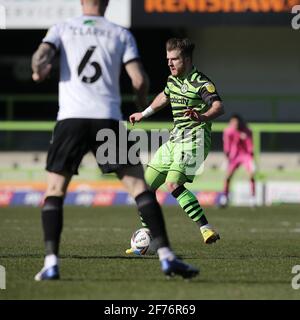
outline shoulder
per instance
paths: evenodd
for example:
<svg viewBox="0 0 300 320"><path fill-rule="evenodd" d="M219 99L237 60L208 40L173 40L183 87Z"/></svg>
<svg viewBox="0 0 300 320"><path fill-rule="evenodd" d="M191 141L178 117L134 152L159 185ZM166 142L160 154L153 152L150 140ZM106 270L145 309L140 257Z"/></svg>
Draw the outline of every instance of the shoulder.
<svg viewBox="0 0 300 320"><path fill-rule="evenodd" d="M59 44L62 38L62 36L67 24L67 21L62 21L64 22L60 22L53 25L48 29L46 34L42 40L43 43L48 43L54 46L57 51Z"/></svg>
<svg viewBox="0 0 300 320"><path fill-rule="evenodd" d="M167 85L170 89L174 89L174 91L177 87L177 89L182 87L181 86L181 85L176 78L177 77L175 77L171 75L169 75L167 79Z"/></svg>
<svg viewBox="0 0 300 320"><path fill-rule="evenodd" d="M54 24L51 26L49 28L47 32L47 35L51 32L55 30L56 31L61 31L64 27L66 23L66 21L62 21L64 22L61 22Z"/></svg>
<svg viewBox="0 0 300 320"><path fill-rule="evenodd" d="M223 132L224 132L224 134L230 135L235 133L235 130L231 127L226 127Z"/></svg>
<svg viewBox="0 0 300 320"><path fill-rule="evenodd" d="M192 86L196 88L200 89L204 87L210 92L210 91L214 92L215 91L215 87L213 82L203 73L197 70L195 70L195 71L190 77L189 81Z"/></svg>
<svg viewBox="0 0 300 320"><path fill-rule="evenodd" d="M170 80L171 82L176 80L174 78L172 75L169 75L167 79L168 83Z"/></svg>
<svg viewBox="0 0 300 320"><path fill-rule="evenodd" d="M200 81L201 77L201 73L196 69L195 68L194 72L192 72L189 76L187 80L188 80L191 85L195 87L199 86Z"/></svg>
<svg viewBox="0 0 300 320"><path fill-rule="evenodd" d="M116 26L115 30L115 34L118 38L121 44L125 46L130 46L137 47L135 38L131 32L127 29L120 26L118 26L114 25Z"/></svg>
<svg viewBox="0 0 300 320"><path fill-rule="evenodd" d="M123 39L126 38L133 37L133 36L129 29L126 28L114 23L110 21L105 18L104 19L105 23L107 27L108 28L113 31L117 34Z"/></svg>
<svg viewBox="0 0 300 320"><path fill-rule="evenodd" d="M175 83L176 82L176 78L175 78L171 75L169 75L167 79L167 83Z"/></svg>

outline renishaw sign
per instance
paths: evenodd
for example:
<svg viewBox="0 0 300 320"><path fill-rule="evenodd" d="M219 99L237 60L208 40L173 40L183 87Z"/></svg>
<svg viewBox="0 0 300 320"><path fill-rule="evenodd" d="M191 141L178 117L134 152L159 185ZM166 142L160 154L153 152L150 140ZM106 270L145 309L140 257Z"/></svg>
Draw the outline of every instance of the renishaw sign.
<svg viewBox="0 0 300 320"><path fill-rule="evenodd" d="M291 13L292 7L299 3L299 0L132 0L132 26L179 26L183 27L189 25L245 24L252 25L277 24L286 25L290 24Z"/></svg>

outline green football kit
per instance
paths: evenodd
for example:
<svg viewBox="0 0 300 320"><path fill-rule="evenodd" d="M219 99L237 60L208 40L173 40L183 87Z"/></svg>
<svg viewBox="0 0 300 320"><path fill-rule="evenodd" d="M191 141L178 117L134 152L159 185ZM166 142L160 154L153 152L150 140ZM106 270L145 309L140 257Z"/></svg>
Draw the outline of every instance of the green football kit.
<svg viewBox="0 0 300 320"><path fill-rule="evenodd" d="M168 141L160 147L149 164L145 174L147 182L154 191L165 182L181 184L193 181L195 176L200 173L206 158L211 148L211 122L199 122L183 115L188 109L192 109L202 114L208 110L214 101L221 101L214 85L210 79L194 67L190 74L183 78L175 77L171 75L168 78L164 93L170 100L174 122L174 127L170 133L170 137Z"/></svg>

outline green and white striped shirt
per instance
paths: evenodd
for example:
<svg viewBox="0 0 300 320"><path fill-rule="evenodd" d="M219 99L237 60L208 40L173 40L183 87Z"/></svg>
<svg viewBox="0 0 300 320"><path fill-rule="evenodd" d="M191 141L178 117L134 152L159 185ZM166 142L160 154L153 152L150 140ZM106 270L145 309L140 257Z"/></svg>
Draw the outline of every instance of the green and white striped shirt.
<svg viewBox="0 0 300 320"><path fill-rule="evenodd" d="M190 74L189 74L184 78L175 77L171 75L168 77L167 84L164 90L164 94L170 99L174 122L174 127L171 133L170 139L174 142L178 141L183 142L187 142L195 139L200 129L204 129L205 136L210 139L211 131L211 122L201 122L195 121L184 115L188 108L192 108L202 114L208 110L214 101L221 101L221 100L212 81L206 76L194 67Z"/></svg>

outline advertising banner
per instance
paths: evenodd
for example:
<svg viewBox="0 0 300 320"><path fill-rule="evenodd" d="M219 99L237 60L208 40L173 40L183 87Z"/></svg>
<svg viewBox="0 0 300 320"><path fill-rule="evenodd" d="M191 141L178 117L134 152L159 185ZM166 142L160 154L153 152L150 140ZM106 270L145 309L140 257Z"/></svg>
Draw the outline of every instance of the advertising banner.
<svg viewBox="0 0 300 320"><path fill-rule="evenodd" d="M132 0L132 25L135 27L169 27L171 26L178 27L213 25L290 25L292 8L300 2L297 0Z"/></svg>
<svg viewBox="0 0 300 320"><path fill-rule="evenodd" d="M135 205L135 201L124 189L123 185L118 181L102 181L85 183L72 181L70 185L67 195L64 201L65 205L72 205L89 207L120 205ZM9 183L0 183L0 207L19 206L27 206L38 207L42 206L44 198L44 192L46 189L46 183L19 183L15 182ZM194 194L201 202L203 206L213 206L218 205L218 198L222 195L218 192L210 192L201 191ZM157 190L157 198L160 204L165 205L178 205L176 199L168 192Z"/></svg>
<svg viewBox="0 0 300 320"><path fill-rule="evenodd" d="M255 198L252 197L251 192L250 183L247 181L240 181L242 182L238 182L234 183L233 187L233 191L231 197L231 204L235 206L262 206L264 203L264 187L263 183L259 182L256 183L256 193Z"/></svg>
<svg viewBox="0 0 300 320"><path fill-rule="evenodd" d="M290 203L299 204L300 202L300 183L298 182L285 182L280 181L276 182L267 182L266 185L266 205L278 204L285 203Z"/></svg>

